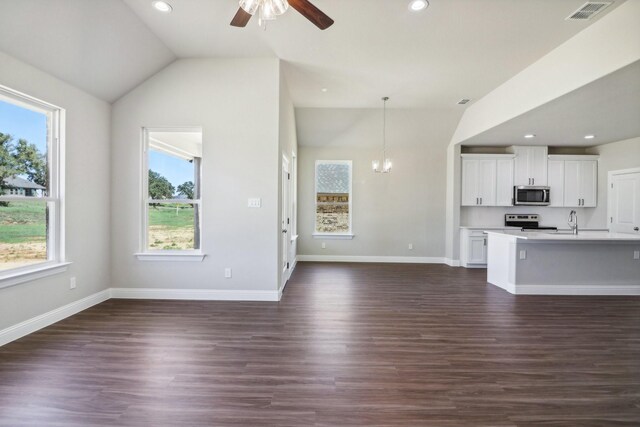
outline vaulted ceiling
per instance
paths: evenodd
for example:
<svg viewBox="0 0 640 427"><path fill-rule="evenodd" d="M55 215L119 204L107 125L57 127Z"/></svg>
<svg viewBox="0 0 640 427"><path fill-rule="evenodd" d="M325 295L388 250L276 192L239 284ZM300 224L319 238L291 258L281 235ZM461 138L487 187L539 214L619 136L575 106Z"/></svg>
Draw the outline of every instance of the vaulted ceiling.
<svg viewBox="0 0 640 427"><path fill-rule="evenodd" d="M173 6L173 13L163 14L153 9L149 0L0 0L0 16L4 17L0 30L0 50L33 65L110 102L115 100L177 58L196 57L278 57L284 61L285 76L296 107L331 108L378 108L383 95L391 96L390 107L460 109L455 103L462 97L478 99L542 56L621 4L619 0L591 21L576 22L563 19L583 4L585 0L431 0L429 8L419 14L408 11L408 0L313 0L315 4L337 22L328 30L320 31L292 9L262 30L254 20L244 29L230 27L229 23L238 7L237 0L168 0Z"/></svg>

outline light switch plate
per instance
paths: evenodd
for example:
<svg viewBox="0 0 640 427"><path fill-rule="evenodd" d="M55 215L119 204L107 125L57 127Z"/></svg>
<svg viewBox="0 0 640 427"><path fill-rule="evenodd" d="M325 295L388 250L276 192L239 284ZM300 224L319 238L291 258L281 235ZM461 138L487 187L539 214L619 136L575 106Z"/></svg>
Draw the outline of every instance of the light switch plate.
<svg viewBox="0 0 640 427"><path fill-rule="evenodd" d="M522 260L525 260L526 258L526 250L520 250L519 254L519 258Z"/></svg>
<svg viewBox="0 0 640 427"><path fill-rule="evenodd" d="M251 208L260 208L261 206L261 198L249 198L248 201L248 207Z"/></svg>
<svg viewBox="0 0 640 427"><path fill-rule="evenodd" d="M636 250L634 252L634 257L632 257L636 260L640 259L640 251Z"/></svg>
<svg viewBox="0 0 640 427"><path fill-rule="evenodd" d="M225 276L225 278L231 278L232 276L232 269L230 268L225 268L224 274Z"/></svg>

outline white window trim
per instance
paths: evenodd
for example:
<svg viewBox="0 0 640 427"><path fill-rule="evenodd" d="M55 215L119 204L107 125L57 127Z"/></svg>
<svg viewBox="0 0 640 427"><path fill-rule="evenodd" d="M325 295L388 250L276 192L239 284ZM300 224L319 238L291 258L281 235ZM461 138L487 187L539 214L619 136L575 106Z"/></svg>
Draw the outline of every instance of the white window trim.
<svg viewBox="0 0 640 427"><path fill-rule="evenodd" d="M354 236L352 223L353 221L353 193L352 189L353 185L353 162L350 160L315 160L314 177L314 216L313 223L314 231L312 234L313 238L342 239L353 239ZM316 222L317 202L317 169L319 164L344 164L349 165L349 228L348 232L332 233L322 232L318 232L316 228L317 224Z"/></svg>
<svg viewBox="0 0 640 427"><path fill-rule="evenodd" d="M202 262L206 255L199 251L191 251L194 253L186 253L186 251L157 251L157 253L151 252L138 253L134 254L137 259L141 261L166 261L189 262Z"/></svg>
<svg viewBox="0 0 640 427"><path fill-rule="evenodd" d="M346 233L313 233L312 236L314 239L345 240L350 240L354 238L356 234Z"/></svg>
<svg viewBox="0 0 640 427"><path fill-rule="evenodd" d="M65 185L64 166L65 152L65 125L66 114L64 109L2 85L0 85L0 100L11 104L47 115L50 128L47 137L47 163L49 170L49 193L47 197L37 198L34 202L45 202L49 208L49 233L47 237L47 244L48 260L22 267L5 270L0 273L0 288L11 286L64 272L71 263L66 261L65 254L65 196L64 191ZM0 201L25 201L25 196L6 196L0 195Z"/></svg>
<svg viewBox="0 0 640 427"><path fill-rule="evenodd" d="M58 274L66 271L71 262L43 262L24 268L7 270L0 279L0 289L10 287L15 285Z"/></svg>
<svg viewBox="0 0 640 427"><path fill-rule="evenodd" d="M141 226L139 247L139 251L133 255L140 261L172 261L183 262L188 261L197 262L201 262L207 254L202 253L203 240L202 225L200 225L200 248L192 250L180 250L176 251L162 250L148 250L148 209L150 203L173 203L196 204L199 206L199 218L202 223L202 206L201 199L196 200L192 199L172 199L154 200L148 198L148 164L149 132L202 132L202 127L146 127L142 129L141 140L141 176L139 193L141 202L140 209L140 222ZM200 176L202 173L202 169L200 169Z"/></svg>

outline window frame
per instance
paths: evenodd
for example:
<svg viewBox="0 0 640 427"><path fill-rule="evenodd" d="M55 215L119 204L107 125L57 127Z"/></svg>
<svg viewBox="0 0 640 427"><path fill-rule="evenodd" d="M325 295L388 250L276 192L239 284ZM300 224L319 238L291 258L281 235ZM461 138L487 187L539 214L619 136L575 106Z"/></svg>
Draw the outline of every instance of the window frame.
<svg viewBox="0 0 640 427"><path fill-rule="evenodd" d="M0 84L0 100L13 105L43 114L47 117L47 166L49 170L47 196L30 199L17 194L7 196L0 194L0 201L17 201L33 203L45 203L49 212L46 241L47 255L47 260L20 267L0 271L0 288L6 287L63 272L67 270L67 266L72 263L66 261L65 244L65 228L64 165L65 119L65 110L58 106L4 86Z"/></svg>
<svg viewBox="0 0 640 427"><path fill-rule="evenodd" d="M353 160L316 160L314 170L314 215L313 224L314 230L311 237L318 239L352 239L356 236L353 232ZM349 166L349 230L346 232L321 232L317 231L317 211L318 203L317 199L318 189L318 166L323 164L344 164Z"/></svg>
<svg viewBox="0 0 640 427"><path fill-rule="evenodd" d="M141 226L139 240L139 252L134 254L138 260L145 261L190 261L199 262L203 260L205 255L202 251L203 242L202 223L202 161L194 163L194 177L197 173L199 182L195 183L198 187L198 199L164 199L160 200L150 199L148 191L149 157L149 134L155 132L202 132L202 127L142 127L141 144L141 157L140 169L141 173L140 186L140 222ZM199 249L168 250L164 249L154 250L148 247L149 224L148 223L149 207L150 203L174 203L198 205L199 233Z"/></svg>

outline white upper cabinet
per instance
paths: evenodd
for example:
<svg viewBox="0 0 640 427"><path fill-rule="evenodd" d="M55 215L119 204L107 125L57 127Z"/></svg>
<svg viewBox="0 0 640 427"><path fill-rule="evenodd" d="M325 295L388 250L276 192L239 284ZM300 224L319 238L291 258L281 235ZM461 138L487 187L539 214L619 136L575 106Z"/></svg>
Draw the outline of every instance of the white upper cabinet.
<svg viewBox="0 0 640 427"><path fill-rule="evenodd" d="M514 185L521 186L547 186L547 162L548 150L546 146L513 146L512 149L515 155Z"/></svg>
<svg viewBox="0 0 640 427"><path fill-rule="evenodd" d="M577 155L550 155L548 163L548 181L551 193L551 207L597 207L597 156Z"/></svg>
<svg viewBox="0 0 640 427"><path fill-rule="evenodd" d="M513 155L483 155L463 154L462 165L462 195L461 206L512 206L511 196L513 185Z"/></svg>
<svg viewBox="0 0 640 427"><path fill-rule="evenodd" d="M565 162L562 160L553 160L550 158L548 162L548 185L550 188L550 207L564 207L564 168Z"/></svg>
<svg viewBox="0 0 640 427"><path fill-rule="evenodd" d="M593 160L566 160L564 163L564 207L595 207L597 203L597 161Z"/></svg>
<svg viewBox="0 0 640 427"><path fill-rule="evenodd" d="M510 158L502 158L496 160L497 169L496 196L496 206L512 206L513 204L514 169L514 159Z"/></svg>

